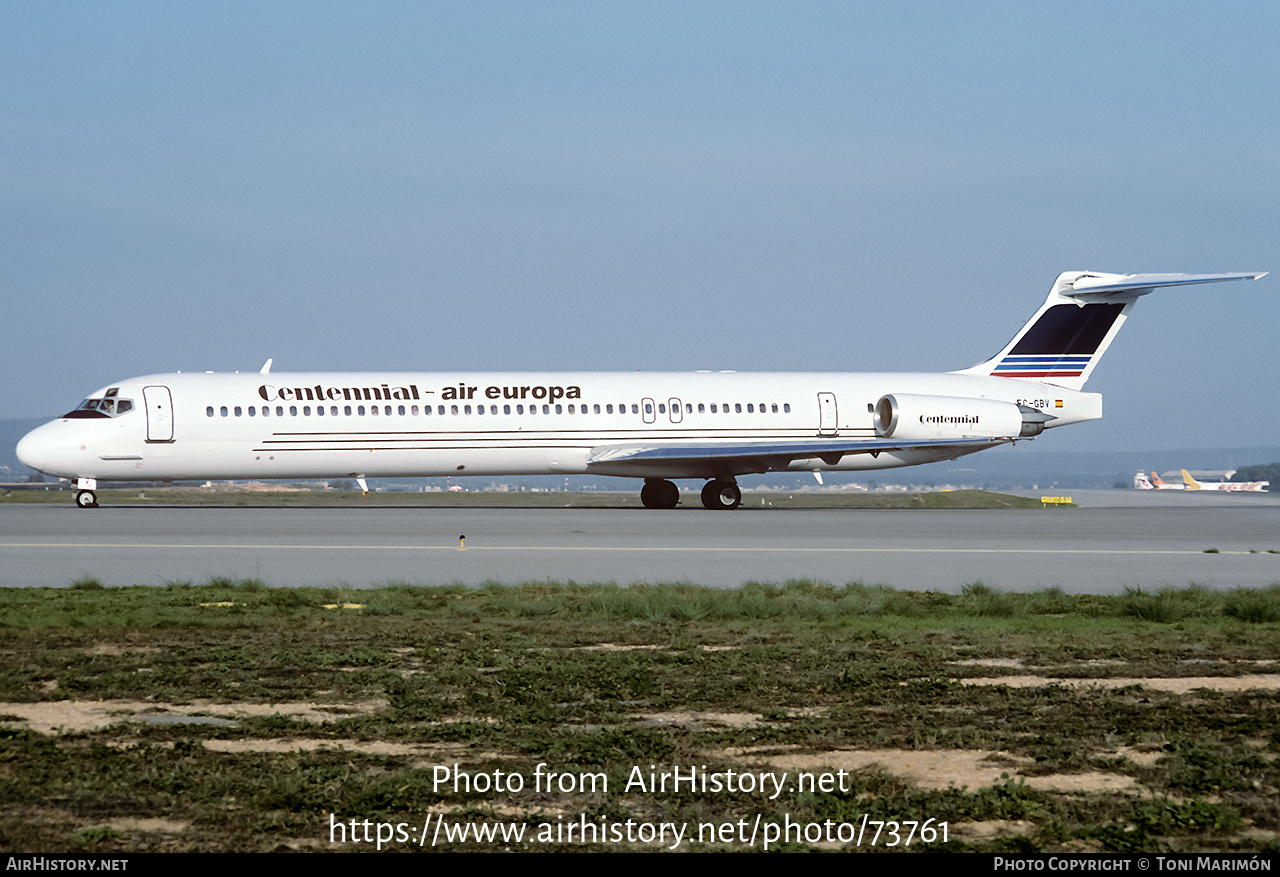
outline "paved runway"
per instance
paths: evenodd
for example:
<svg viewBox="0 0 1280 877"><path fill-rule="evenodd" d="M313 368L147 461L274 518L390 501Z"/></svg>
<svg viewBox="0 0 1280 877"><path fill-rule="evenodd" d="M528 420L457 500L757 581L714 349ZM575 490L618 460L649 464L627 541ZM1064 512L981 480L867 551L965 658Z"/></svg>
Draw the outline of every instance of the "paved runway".
<svg viewBox="0 0 1280 877"><path fill-rule="evenodd" d="M109 585L161 584L171 580L201 582L212 576L256 577L277 586L346 584L358 588L398 581L427 584L573 580L579 582L687 582L733 588L745 582L812 578L839 585L854 581L913 589L957 590L975 579L1004 590L1026 590L1057 585L1070 592L1112 593L1131 585L1151 588L1195 582L1215 588L1268 585L1279 581L1280 553L1280 495L1187 496L1129 491L1076 492L1083 509L1012 511L739 510L735 512L553 509L358 509L118 507L86 511L67 506L10 505L0 508L0 586L65 586L86 573Z"/></svg>

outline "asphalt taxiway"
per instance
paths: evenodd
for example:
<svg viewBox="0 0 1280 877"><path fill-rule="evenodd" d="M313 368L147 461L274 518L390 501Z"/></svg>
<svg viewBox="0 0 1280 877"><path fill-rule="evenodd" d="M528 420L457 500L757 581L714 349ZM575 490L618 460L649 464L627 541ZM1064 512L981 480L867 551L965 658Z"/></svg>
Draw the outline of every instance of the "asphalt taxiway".
<svg viewBox="0 0 1280 877"><path fill-rule="evenodd" d="M1126 587L1158 588L1196 583L1215 588L1266 586L1280 581L1279 494L1190 496L1130 491L1076 491L1079 509L1015 510L771 510L750 507L751 497L736 512L709 512L699 508L653 511L618 509L260 508L105 507L94 510L45 505L0 506L0 586L65 586L89 574L108 586L206 580L213 576L254 577L274 586L343 585L358 588L397 582L429 584L571 580L582 583L689 582L722 588L807 577L839 585L854 581L912 589L958 590L974 580L1008 591L1058 586L1069 592L1114 593Z"/></svg>

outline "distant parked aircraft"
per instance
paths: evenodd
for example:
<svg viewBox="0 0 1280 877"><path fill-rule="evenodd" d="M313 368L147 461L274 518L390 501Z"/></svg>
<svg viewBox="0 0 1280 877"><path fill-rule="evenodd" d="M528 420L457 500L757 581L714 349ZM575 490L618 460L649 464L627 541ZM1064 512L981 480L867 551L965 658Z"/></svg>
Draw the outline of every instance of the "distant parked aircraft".
<svg viewBox="0 0 1280 877"><path fill-rule="evenodd" d="M1241 482L1232 482L1228 481L1218 482L1197 481L1183 468L1181 472L1186 490L1248 491L1253 492L1262 492L1269 485L1269 481Z"/></svg>
<svg viewBox="0 0 1280 877"><path fill-rule="evenodd" d="M1184 485L1180 484L1170 484L1162 480L1157 473L1153 471L1149 478L1144 472L1138 472L1134 478L1134 488L1145 490L1180 490L1184 489Z"/></svg>

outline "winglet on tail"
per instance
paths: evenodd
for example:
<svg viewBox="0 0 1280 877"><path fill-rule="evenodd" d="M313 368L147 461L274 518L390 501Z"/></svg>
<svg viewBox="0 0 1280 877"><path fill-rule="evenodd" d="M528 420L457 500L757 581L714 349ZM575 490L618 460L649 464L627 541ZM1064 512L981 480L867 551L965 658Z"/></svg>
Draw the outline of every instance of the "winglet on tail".
<svg viewBox="0 0 1280 877"><path fill-rule="evenodd" d="M1111 274L1099 272L1069 271L1059 275L1042 306L1000 353L992 359L956 373L995 376L1037 381L1076 390L1081 388L1112 341L1138 298L1158 288L1260 278L1267 272L1190 275L1186 274Z"/></svg>

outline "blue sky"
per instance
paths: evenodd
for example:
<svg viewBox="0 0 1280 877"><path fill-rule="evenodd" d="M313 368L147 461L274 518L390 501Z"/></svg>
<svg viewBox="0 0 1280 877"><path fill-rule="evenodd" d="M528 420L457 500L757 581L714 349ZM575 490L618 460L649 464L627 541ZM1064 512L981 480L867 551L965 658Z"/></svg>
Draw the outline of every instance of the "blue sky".
<svg viewBox="0 0 1280 877"><path fill-rule="evenodd" d="M1272 3L789 3L580 3L11 3L0 6L0 286L4 417L54 416L113 379L170 370L255 370L270 356L278 370L954 370L991 356L1036 307L1059 271L1280 271L1279 5ZM1280 273L1254 283L1165 291L1145 298L1086 388L1104 393L1105 420L1048 436L1040 451L1276 445Z"/></svg>

